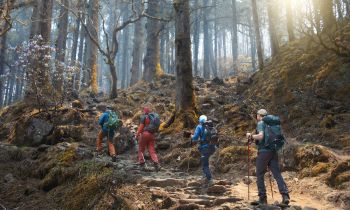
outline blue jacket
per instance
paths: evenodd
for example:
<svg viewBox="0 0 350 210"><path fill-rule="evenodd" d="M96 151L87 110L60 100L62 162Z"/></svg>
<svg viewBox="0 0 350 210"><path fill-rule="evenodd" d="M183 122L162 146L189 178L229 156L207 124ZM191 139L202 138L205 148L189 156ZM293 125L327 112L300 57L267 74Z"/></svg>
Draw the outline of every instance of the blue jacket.
<svg viewBox="0 0 350 210"><path fill-rule="evenodd" d="M198 147L199 150L204 148L208 147L208 143L202 143L205 141L206 137L206 132L204 132L204 129L202 124L198 124L195 130L194 136L193 134L192 141L197 142L195 141L199 141L197 140L201 141L199 146Z"/></svg>
<svg viewBox="0 0 350 210"><path fill-rule="evenodd" d="M109 112L108 110L106 111L100 116L99 121L99 125L100 125L102 130L105 135L108 135L108 131L109 131L109 135L112 136L114 135L115 129L109 129L103 125L108 121L109 117Z"/></svg>

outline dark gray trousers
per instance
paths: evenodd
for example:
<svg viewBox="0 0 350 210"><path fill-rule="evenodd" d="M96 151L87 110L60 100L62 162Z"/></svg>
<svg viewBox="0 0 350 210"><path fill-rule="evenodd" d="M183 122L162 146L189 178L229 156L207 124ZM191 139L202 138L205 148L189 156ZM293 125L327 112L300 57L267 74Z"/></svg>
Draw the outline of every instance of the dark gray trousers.
<svg viewBox="0 0 350 210"><path fill-rule="evenodd" d="M259 197L266 197L266 189L264 181L264 176L267 171L268 166L278 184L279 192L282 194L288 194L288 189L281 174L279 167L278 160L278 156L277 152L258 152L258 155L256 161L256 165L257 185L259 193Z"/></svg>

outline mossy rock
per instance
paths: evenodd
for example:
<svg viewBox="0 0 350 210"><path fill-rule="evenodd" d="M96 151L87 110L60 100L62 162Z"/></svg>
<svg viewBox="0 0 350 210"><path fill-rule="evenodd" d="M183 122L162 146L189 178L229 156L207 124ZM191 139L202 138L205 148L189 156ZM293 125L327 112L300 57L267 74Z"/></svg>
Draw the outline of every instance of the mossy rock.
<svg viewBox="0 0 350 210"><path fill-rule="evenodd" d="M77 155L76 148L72 147L70 148L69 148L62 153L58 158L58 163L63 166L69 166L73 164L73 162L77 160L78 159Z"/></svg>
<svg viewBox="0 0 350 210"><path fill-rule="evenodd" d="M327 184L331 186L336 187L345 182L350 181L350 159L343 161L336 165L336 166L331 172L328 178L327 179Z"/></svg>
<svg viewBox="0 0 350 210"><path fill-rule="evenodd" d="M220 172L226 172L232 168L233 164L239 164L240 162L244 162L246 166L246 162L248 157L248 150L247 146L229 146L219 151L218 159L217 160L217 164L215 164L216 169ZM251 147L250 152L250 158L252 162L256 157L256 149Z"/></svg>
<svg viewBox="0 0 350 210"><path fill-rule="evenodd" d="M324 173L328 172L329 168L330 170L330 164L328 163L324 163L321 162L317 163L313 168L312 166L311 172L311 176L316 176L322 173Z"/></svg>
<svg viewBox="0 0 350 210"><path fill-rule="evenodd" d="M308 146L301 147L296 149L296 152L294 158L298 169L302 169L314 166L320 162L325 163L332 163L336 162L336 158L335 157L327 148L320 145L306 145Z"/></svg>
<svg viewBox="0 0 350 210"><path fill-rule="evenodd" d="M76 210L85 209L90 209L98 203L100 198L105 194L110 185L108 177L112 175L113 169L105 168L98 173L94 173L90 174L85 177L77 184L73 188L70 192L66 194L65 199L64 205L64 209Z"/></svg>
<svg viewBox="0 0 350 210"><path fill-rule="evenodd" d="M78 172L77 168L68 168L56 167L50 170L50 171L41 182L39 187L45 191L49 191L61 184L74 177Z"/></svg>

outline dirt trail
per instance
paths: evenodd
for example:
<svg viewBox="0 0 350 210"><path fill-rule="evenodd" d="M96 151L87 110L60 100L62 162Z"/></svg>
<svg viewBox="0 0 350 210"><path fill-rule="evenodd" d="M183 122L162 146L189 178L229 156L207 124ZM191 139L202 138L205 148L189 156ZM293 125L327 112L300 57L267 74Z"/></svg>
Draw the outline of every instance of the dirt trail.
<svg viewBox="0 0 350 210"><path fill-rule="evenodd" d="M247 186L243 179L223 178L219 176L215 177L214 185L210 187L204 187L201 183L202 176L199 170L187 172L170 168L164 165L161 171L156 172L150 163L147 167L149 170L141 170L137 164L135 151L130 151L119 156L117 162L112 164L116 170L124 170L129 174L137 175L137 186L142 188L145 193L151 193L154 204L154 209L280 209L279 207L273 206L258 208L250 205L247 196ZM296 181L295 174L287 172L284 175L289 186L291 186L291 207L286 209L316 209L320 210L333 209L342 209L333 205L320 197L320 193L331 191L325 186L320 186L316 189L314 181L316 180ZM266 176L266 181L268 193L268 202L272 204L281 199L275 182L273 182L273 186L274 200L271 197L270 185ZM258 199L257 194L257 189L255 183L255 177L252 177L250 187L250 201ZM96 157L95 160L109 162L110 158L106 156L102 157ZM138 209L145 209L143 202L138 202ZM307 191L312 185L314 189Z"/></svg>

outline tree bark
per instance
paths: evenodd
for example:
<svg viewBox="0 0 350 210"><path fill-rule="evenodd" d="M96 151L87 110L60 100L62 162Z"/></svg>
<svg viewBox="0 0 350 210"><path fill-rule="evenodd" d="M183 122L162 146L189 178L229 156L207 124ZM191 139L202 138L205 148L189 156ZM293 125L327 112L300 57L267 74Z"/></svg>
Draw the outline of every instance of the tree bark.
<svg viewBox="0 0 350 210"><path fill-rule="evenodd" d="M236 0L232 0L232 13L233 17L232 22L232 47L233 65L233 74L235 74L237 73L238 63L238 40L237 19L237 13L236 4Z"/></svg>
<svg viewBox="0 0 350 210"><path fill-rule="evenodd" d="M63 87L64 75L63 77L65 62L67 35L68 37L68 15L69 1L67 0L63 0L62 4L60 7L60 19L58 25L58 36L56 42L56 65L55 63L56 68L56 72L54 78L54 88L60 93L62 93L63 89Z"/></svg>
<svg viewBox="0 0 350 210"><path fill-rule="evenodd" d="M140 78L141 68L141 62L140 64L142 54L143 44L142 40L143 32L142 21L140 20L135 23L134 28L133 52L132 56L133 58L131 70L131 78L130 85L133 85L137 83Z"/></svg>
<svg viewBox="0 0 350 210"><path fill-rule="evenodd" d="M256 0L251 0L252 5L252 9L254 24L255 34L257 50L258 58L259 68L261 71L264 67L263 53L262 46L261 38L260 33L260 27L258 13L257 9L257 5Z"/></svg>
<svg viewBox="0 0 350 210"><path fill-rule="evenodd" d="M274 0L268 0L267 11L268 9L268 16L269 30L271 49L271 53L272 57L277 55L279 51L279 46L277 32L275 26L275 20L274 5Z"/></svg>
<svg viewBox="0 0 350 210"><path fill-rule="evenodd" d="M289 40L290 42L295 40L294 29L294 23L293 18L294 18L292 13L291 0L286 0L286 10L287 24L287 28Z"/></svg>
<svg viewBox="0 0 350 210"><path fill-rule="evenodd" d="M98 91L98 87L97 78L98 74L97 59L98 49L96 44L92 43L91 43L88 61L88 67L91 71L90 82L90 87L93 94L97 95ZM91 14L89 18L88 25L89 30L92 36L95 40L99 39L98 35L99 23L99 0L90 0Z"/></svg>
<svg viewBox="0 0 350 210"><path fill-rule="evenodd" d="M162 69L160 65L160 42L159 38L160 30L160 22L161 21L150 18L149 17L146 24L147 38L147 43L146 54L144 58L144 70L143 79L148 82L152 82L155 78L163 73ZM153 16L157 16L159 14L160 6L160 1L158 0L149 0L148 3L147 14L149 14Z"/></svg>
<svg viewBox="0 0 350 210"><path fill-rule="evenodd" d="M190 113L195 111L195 98L193 84L191 53L190 23L189 4L189 0L174 0L175 15L175 19L176 37L175 39L176 51L176 107L177 113ZM189 124L183 126L185 127L189 127Z"/></svg>

